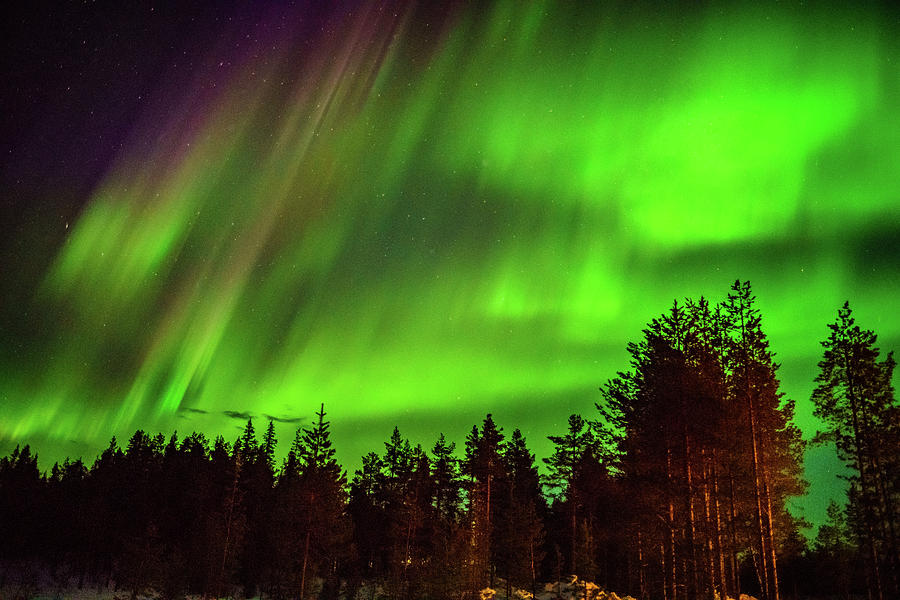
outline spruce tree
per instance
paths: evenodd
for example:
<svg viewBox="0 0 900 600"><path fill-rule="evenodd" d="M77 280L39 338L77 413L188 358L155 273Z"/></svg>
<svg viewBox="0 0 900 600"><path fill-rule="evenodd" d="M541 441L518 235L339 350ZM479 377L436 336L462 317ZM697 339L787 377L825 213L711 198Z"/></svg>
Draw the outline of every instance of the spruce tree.
<svg viewBox="0 0 900 600"><path fill-rule="evenodd" d="M554 444L553 454L544 460L549 472L544 481L555 498L555 508L564 510L567 515L568 536L564 546L568 548L567 569L570 573L577 573L578 531L579 508L583 500L576 483L576 467L586 453L591 453L596 445L596 439L588 422L579 415L571 414L568 420L568 430L564 436L549 436L550 441Z"/></svg>
<svg viewBox="0 0 900 600"><path fill-rule="evenodd" d="M480 432L475 426L466 441L466 456L464 462L465 473L469 476L468 503L472 556L468 562L471 566L469 581L471 592L477 592L481 587L493 583L494 569L494 558L496 551L494 526L498 505L498 492L504 484L505 471L500 452L504 437L501 429L497 427L491 414L485 417Z"/></svg>
<svg viewBox="0 0 900 600"><path fill-rule="evenodd" d="M544 539L543 517L546 513L546 505L542 495L538 471L535 462L535 456L530 452L522 432L517 428L512 433L507 443L503 445L502 454L508 479L506 510L498 514L498 524L500 547L498 568L507 580L507 597L509 597L511 584L536 593L537 578L544 555L543 547Z"/></svg>
<svg viewBox="0 0 900 600"><path fill-rule="evenodd" d="M344 553L343 549L349 535L345 519L346 495L346 475L335 459L335 451L330 441L329 422L325 420L324 403L316 414L317 420L313 426L302 430L298 451L299 491L295 499L305 517L298 533L303 541L300 570L300 586L299 593L301 600L306 597L312 577L317 575L322 576L327 585L332 585L336 577L338 564Z"/></svg>
<svg viewBox="0 0 900 600"><path fill-rule="evenodd" d="M445 436L442 432L431 451L432 476L434 481L434 496L433 503L439 519L445 524L454 522L458 514L460 498L459 463L454 455L455 443L447 443Z"/></svg>
<svg viewBox="0 0 900 600"><path fill-rule="evenodd" d="M455 443L446 441L445 435L441 433L431 452L431 473L433 496L431 501L434 512L434 523L432 534L430 565L425 575L429 597L442 598L454 597L461 578L465 539L462 534L464 529L461 525L461 485L460 462L454 454Z"/></svg>

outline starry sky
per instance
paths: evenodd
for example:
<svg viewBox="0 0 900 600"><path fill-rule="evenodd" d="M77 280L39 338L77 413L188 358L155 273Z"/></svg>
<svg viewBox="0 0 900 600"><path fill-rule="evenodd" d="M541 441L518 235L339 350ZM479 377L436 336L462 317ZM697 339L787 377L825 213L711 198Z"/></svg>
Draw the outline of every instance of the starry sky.
<svg viewBox="0 0 900 600"><path fill-rule="evenodd" d="M786 394L797 401L798 423L808 438L817 428L809 398L828 325L848 298L861 325L876 330L882 350L900 348L897 293L900 288L900 25L897 13L882 5L714 4L571 3L498 1L492 4L190 2L132 5L108 2L3 8L11 30L2 53L0 203L0 452L30 442L46 467L68 455L93 459L115 433L123 442L135 430L236 435L250 416L261 430L273 418L283 447L324 401L340 457L351 470L366 451L379 450L395 424L414 441L430 447L440 431L457 441L489 411L507 431L520 426L539 457L549 453L546 436L561 433L570 412L594 418L599 386L628 365L625 345L678 297L722 299L735 278L752 281ZM842 495L832 449L815 447L806 458L812 493L795 506L818 523L830 498Z"/></svg>

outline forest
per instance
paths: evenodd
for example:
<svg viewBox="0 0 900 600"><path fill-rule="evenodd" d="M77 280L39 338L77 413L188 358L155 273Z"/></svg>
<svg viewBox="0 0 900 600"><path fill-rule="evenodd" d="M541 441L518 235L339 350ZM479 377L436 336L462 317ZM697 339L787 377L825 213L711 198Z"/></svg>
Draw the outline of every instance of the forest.
<svg viewBox="0 0 900 600"><path fill-rule="evenodd" d="M891 384L896 361L876 348L876 333L856 325L849 303L840 308L824 339L812 401L823 428L811 443L832 445L848 471L846 502L833 504L813 541L800 533L804 524L788 511L788 500L806 493L802 464L806 443L794 421L794 403L781 392L776 363L749 283L737 281L718 305L703 299L677 302L650 323L628 347L630 364L599 387L596 405L586 414L569 416L567 429L550 438L554 452L538 460L520 430L496 423L490 413L458 445L441 435L429 449L411 443L396 427L382 449L366 454L352 477L337 461L324 405L313 422L299 428L283 460L276 460L277 443L273 423L260 433L251 419L237 440L136 431L122 447L115 437L92 464L70 458L42 473L34 450L24 444L0 460L0 588L25 599L50 586L122 590L120 597L299 598L479 599L489 587L500 597L525 599L570 576L643 600L711 600L748 594L764 600L795 598L900 599L900 409Z"/></svg>

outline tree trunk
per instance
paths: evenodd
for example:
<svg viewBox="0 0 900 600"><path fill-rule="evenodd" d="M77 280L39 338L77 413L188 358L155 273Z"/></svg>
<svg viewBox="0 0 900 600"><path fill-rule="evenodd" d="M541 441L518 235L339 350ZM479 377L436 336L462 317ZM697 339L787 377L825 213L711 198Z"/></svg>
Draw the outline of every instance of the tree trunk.
<svg viewBox="0 0 900 600"><path fill-rule="evenodd" d="M769 557L769 566L771 570L770 581L773 600L779 600L779 582L777 570L777 559L775 547L774 521L772 510L771 496L769 484L768 471L764 462L762 474L763 475L764 491L766 498L767 528Z"/></svg>
<svg viewBox="0 0 900 600"><path fill-rule="evenodd" d="M490 587L493 588L493 568L491 557L491 541L493 536L491 526L491 494L492 474L489 472L487 479L487 492L486 515L486 524L485 537L486 541L485 556L486 563L489 573L490 583Z"/></svg>
<svg viewBox="0 0 900 600"><path fill-rule="evenodd" d="M228 507L228 513L226 519L226 529L223 547L223 555L216 586L217 597L222 597L222 587L226 567L231 535L237 491L241 466L240 454L235 454L235 471L232 489Z"/></svg>
<svg viewBox="0 0 900 600"><path fill-rule="evenodd" d="M662 600L669 600L668 577L668 570L666 564L666 552L663 541L659 545L660 563L662 566Z"/></svg>
<svg viewBox="0 0 900 600"><path fill-rule="evenodd" d="M759 451L757 433L756 413L749 381L749 373L747 373L747 405L752 451L753 492L756 511L757 538L759 543L759 557L760 563L757 572L761 576L760 583L765 598L769 600L778 600L772 593L769 579L768 558L765 528L763 520L763 514L759 457Z"/></svg>
<svg viewBox="0 0 900 600"><path fill-rule="evenodd" d="M730 594L734 597L738 597L740 593L740 582L738 570L737 549L737 537L736 514L735 501L734 478L733 473L729 473L730 527L730 549L729 556L731 580L731 587Z"/></svg>
<svg viewBox="0 0 900 600"><path fill-rule="evenodd" d="M881 526L883 535L887 542L888 559L891 572L890 577L895 593L900 592L900 553L898 549L897 536L895 526L895 515L892 496L884 480L885 473L882 464L879 440L871 444L872 451L869 455L869 460L875 480L877 492L880 497L882 510ZM864 422L868 434L868 427Z"/></svg>
<svg viewBox="0 0 900 600"><path fill-rule="evenodd" d="M744 380L747 405L748 423L750 432L752 452L753 491L756 508L757 531L759 546L759 558L762 563L756 572L762 576L760 582L764 597L768 600L776 600L771 596L770 583L768 578L766 542L766 538L763 520L759 459L759 453L756 416L750 372L750 356L747 339L747 323L742 309L740 319L741 344L743 352L744 368Z"/></svg>
<svg viewBox="0 0 900 600"><path fill-rule="evenodd" d="M638 529L637 536L638 562L639 596L640 600L645 600L646 596L645 590L644 571L642 536L640 529Z"/></svg>
<svg viewBox="0 0 900 600"><path fill-rule="evenodd" d="M880 560L875 541L873 505L870 495L871 487L864 466L864 453L862 447L865 440L862 439L858 403L854 389L854 384L849 359L845 349L844 353L845 367L847 374L847 389L851 412L856 466L860 476L861 498L867 534L867 544L871 562L870 567L874 586L872 590L875 600L884 600L880 569L879 564Z"/></svg>
<svg viewBox="0 0 900 600"><path fill-rule="evenodd" d="M300 600L304 600L305 596L305 588L307 567L308 561L310 538L310 532L308 527L305 536L304 550L301 574L301 579Z"/></svg>
<svg viewBox="0 0 900 600"><path fill-rule="evenodd" d="M577 564L576 560L577 556L577 504L575 496L574 486L570 483L569 501L571 506L571 544L570 561L572 575L577 572Z"/></svg>
<svg viewBox="0 0 900 600"><path fill-rule="evenodd" d="M701 449L701 453L703 468L703 491L705 544L704 545L706 568L706 575L707 595L714 600L717 589L717 585L714 552L713 520L712 515L710 482L711 480L711 468L709 456L706 454L705 449Z"/></svg>
<svg viewBox="0 0 900 600"><path fill-rule="evenodd" d="M715 532L716 569L718 582L717 589L720 599L724 599L727 595L725 575L725 562L722 535L721 512L719 493L718 466L718 459L716 449L713 452L713 470L712 472L714 508Z"/></svg>
<svg viewBox="0 0 900 600"><path fill-rule="evenodd" d="M684 466L686 486L686 510L688 518L686 535L688 547L688 552L686 557L686 576L687 600L697 600L697 585L696 532L695 517L693 503L694 492L693 484L690 437L685 431L683 435L684 459Z"/></svg>
<svg viewBox="0 0 900 600"><path fill-rule="evenodd" d="M672 485L671 462L671 450L667 444L666 455L666 475L669 486L668 495L668 528L669 532L668 539L668 557L667 582L669 589L668 600L677 600L677 572L675 542L675 521Z"/></svg>
<svg viewBox="0 0 900 600"><path fill-rule="evenodd" d="M534 540L532 536L529 543L530 551L530 568L531 578L532 598L536 597L536 573L535 569L534 546Z"/></svg>

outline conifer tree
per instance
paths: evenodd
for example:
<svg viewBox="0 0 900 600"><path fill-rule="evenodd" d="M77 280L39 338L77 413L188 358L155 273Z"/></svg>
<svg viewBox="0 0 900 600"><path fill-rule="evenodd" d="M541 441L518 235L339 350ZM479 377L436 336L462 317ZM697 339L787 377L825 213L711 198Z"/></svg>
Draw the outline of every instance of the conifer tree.
<svg viewBox="0 0 900 600"><path fill-rule="evenodd" d="M499 545L498 566L507 581L507 597L509 597L511 585L536 592L537 577L544 557L543 545L544 541L543 517L547 513L534 456L530 451L521 432L517 427L501 450L506 469L508 484L506 488L508 494L506 509L498 515Z"/></svg>
<svg viewBox="0 0 900 600"><path fill-rule="evenodd" d="M830 335L822 344L825 349L812 399L816 407L814 414L823 419L827 427L826 433L835 443L839 456L853 472L849 494L849 507L861 548L865 548L870 578L870 595L879 600L900 594L898 543L900 531L900 428L900 412L891 383L895 363L892 353L881 359L875 332L861 329L856 323L848 302L838 312L837 321L829 325Z"/></svg>
<svg viewBox="0 0 900 600"><path fill-rule="evenodd" d="M275 462L275 451L277 444L277 440L274 425L274 421L270 419L262 443L259 448L262 459L268 466L268 470L274 474Z"/></svg>
<svg viewBox="0 0 900 600"><path fill-rule="evenodd" d="M564 506L567 516L568 538L566 545L568 549L568 572L577 573L579 507L584 502L576 483L576 472L577 466L587 452L592 456L597 441L588 422L579 415L571 414L568 420L568 432L562 436L549 436L550 441L554 443L554 452L550 457L544 459L549 471L545 481L554 496L558 509Z"/></svg>
<svg viewBox="0 0 900 600"><path fill-rule="evenodd" d="M308 591L308 582L317 574L323 577L327 585L333 584L349 532L344 517L346 502L346 475L336 461L329 430L330 423L325 420L324 403L316 414L317 420L315 424L299 433L300 443L296 444L298 453L299 493L295 499L305 516L300 535L303 540L300 570L300 599L305 598Z"/></svg>
<svg viewBox="0 0 900 600"><path fill-rule="evenodd" d="M213 469L217 476L215 497L218 510L213 513L212 529L210 533L213 543L212 547L217 550L213 555L216 559L213 591L219 598L232 587L234 572L239 568L238 559L245 538L246 528L246 504L240 483L243 466L243 444L237 444L232 448L228 448L221 436L217 438L213 453Z"/></svg>
<svg viewBox="0 0 900 600"><path fill-rule="evenodd" d="M271 536L274 493L274 452L277 442L272 421L270 420L262 444L256 441L252 420L249 421L238 443L242 464L240 483L242 497L246 499L246 538L243 545L240 563L239 580L246 596L255 596L257 589L266 577L266 573L273 561Z"/></svg>
<svg viewBox="0 0 900 600"><path fill-rule="evenodd" d="M836 591L843 597L850 598L854 584L853 575L855 570L853 564L853 556L855 552L844 508L832 500L827 509L827 519L819 528L813 545L814 555L817 564L815 570L817 587L826 593Z"/></svg>
<svg viewBox="0 0 900 600"><path fill-rule="evenodd" d="M460 462L454 454L455 443L446 441L445 435L441 433L431 452L432 503L434 518L431 547L430 564L425 576L427 583L429 596L437 598L449 598L457 596L457 589L461 579L462 567L466 539L462 536L465 529L460 525L461 513L461 485Z"/></svg>
<svg viewBox="0 0 900 600"><path fill-rule="evenodd" d="M777 558L779 549L791 540L798 525L785 509L786 498L804 493L801 471L803 446L799 431L793 423L793 403L782 398L776 373L777 367L769 348L749 284L736 282L726 303L713 310L705 299L678 304L649 324L641 341L628 345L633 370L620 374L603 388L602 425L615 435L614 465L635 500L626 512L636 546L631 549L641 593L658 593L668 600L739 595L739 556L751 556L757 570L762 596L775 600L779 592Z"/></svg>
<svg viewBox="0 0 900 600"><path fill-rule="evenodd" d="M455 443L447 443L445 436L442 432L431 451L432 476L434 481L434 496L433 503L438 517L445 524L454 522L458 514L460 498L459 463L454 455Z"/></svg>
<svg viewBox="0 0 900 600"><path fill-rule="evenodd" d="M494 574L494 558L496 551L494 525L496 518L498 498L503 496L497 493L504 483L505 471L500 452L504 437L501 429L497 427L491 414L485 417L480 432L475 426L466 441L466 456L464 460L464 470L469 477L468 496L468 521L471 525L471 542L472 556L469 562L472 566L469 579L470 588L473 593L492 582Z"/></svg>
<svg viewBox="0 0 900 600"><path fill-rule="evenodd" d="M37 540L29 534L36 529L35 515L32 509L33 498L38 498L42 491L43 483L38 467L38 455L31 453L31 447L27 444L21 447L16 446L9 458L4 457L0 462L0 547L5 557L14 559L31 558L40 548Z"/></svg>
<svg viewBox="0 0 900 600"><path fill-rule="evenodd" d="M255 460L258 447L255 431L251 418L247 422L241 435L235 443L234 448L235 453L240 454L242 463L247 463Z"/></svg>
<svg viewBox="0 0 900 600"><path fill-rule="evenodd" d="M382 470L381 460L377 453L371 452L362 457L362 467L357 470L351 483L348 504L348 512L353 524L353 538L359 564L357 570L361 576L372 579L381 577L385 570L385 559L389 552L386 541L388 537L387 530L387 517L378 497L379 477Z"/></svg>
<svg viewBox="0 0 900 600"><path fill-rule="evenodd" d="M755 505L754 511L756 524L755 546L759 563L758 570L763 594L771 600L779 600L780 590L777 562L780 543L785 539L786 528L795 527L784 507L786 497L803 494L806 485L801 476L803 443L799 431L792 422L794 402L784 401L776 374L777 367L761 325L761 316L756 306L749 282L735 281L724 307L727 325L731 338L726 359L730 374L730 395L742 408L749 440L749 451L742 454L750 457L751 490Z"/></svg>
<svg viewBox="0 0 900 600"><path fill-rule="evenodd" d="M384 454L378 462L380 469L375 478L377 501L383 512L385 520L385 540L387 567L386 573L388 589L392 595L399 597L404 596L408 581L410 528L409 530L411 511L409 489L413 471L413 450L409 441L401 435L399 428L395 426L389 440L384 443Z"/></svg>

